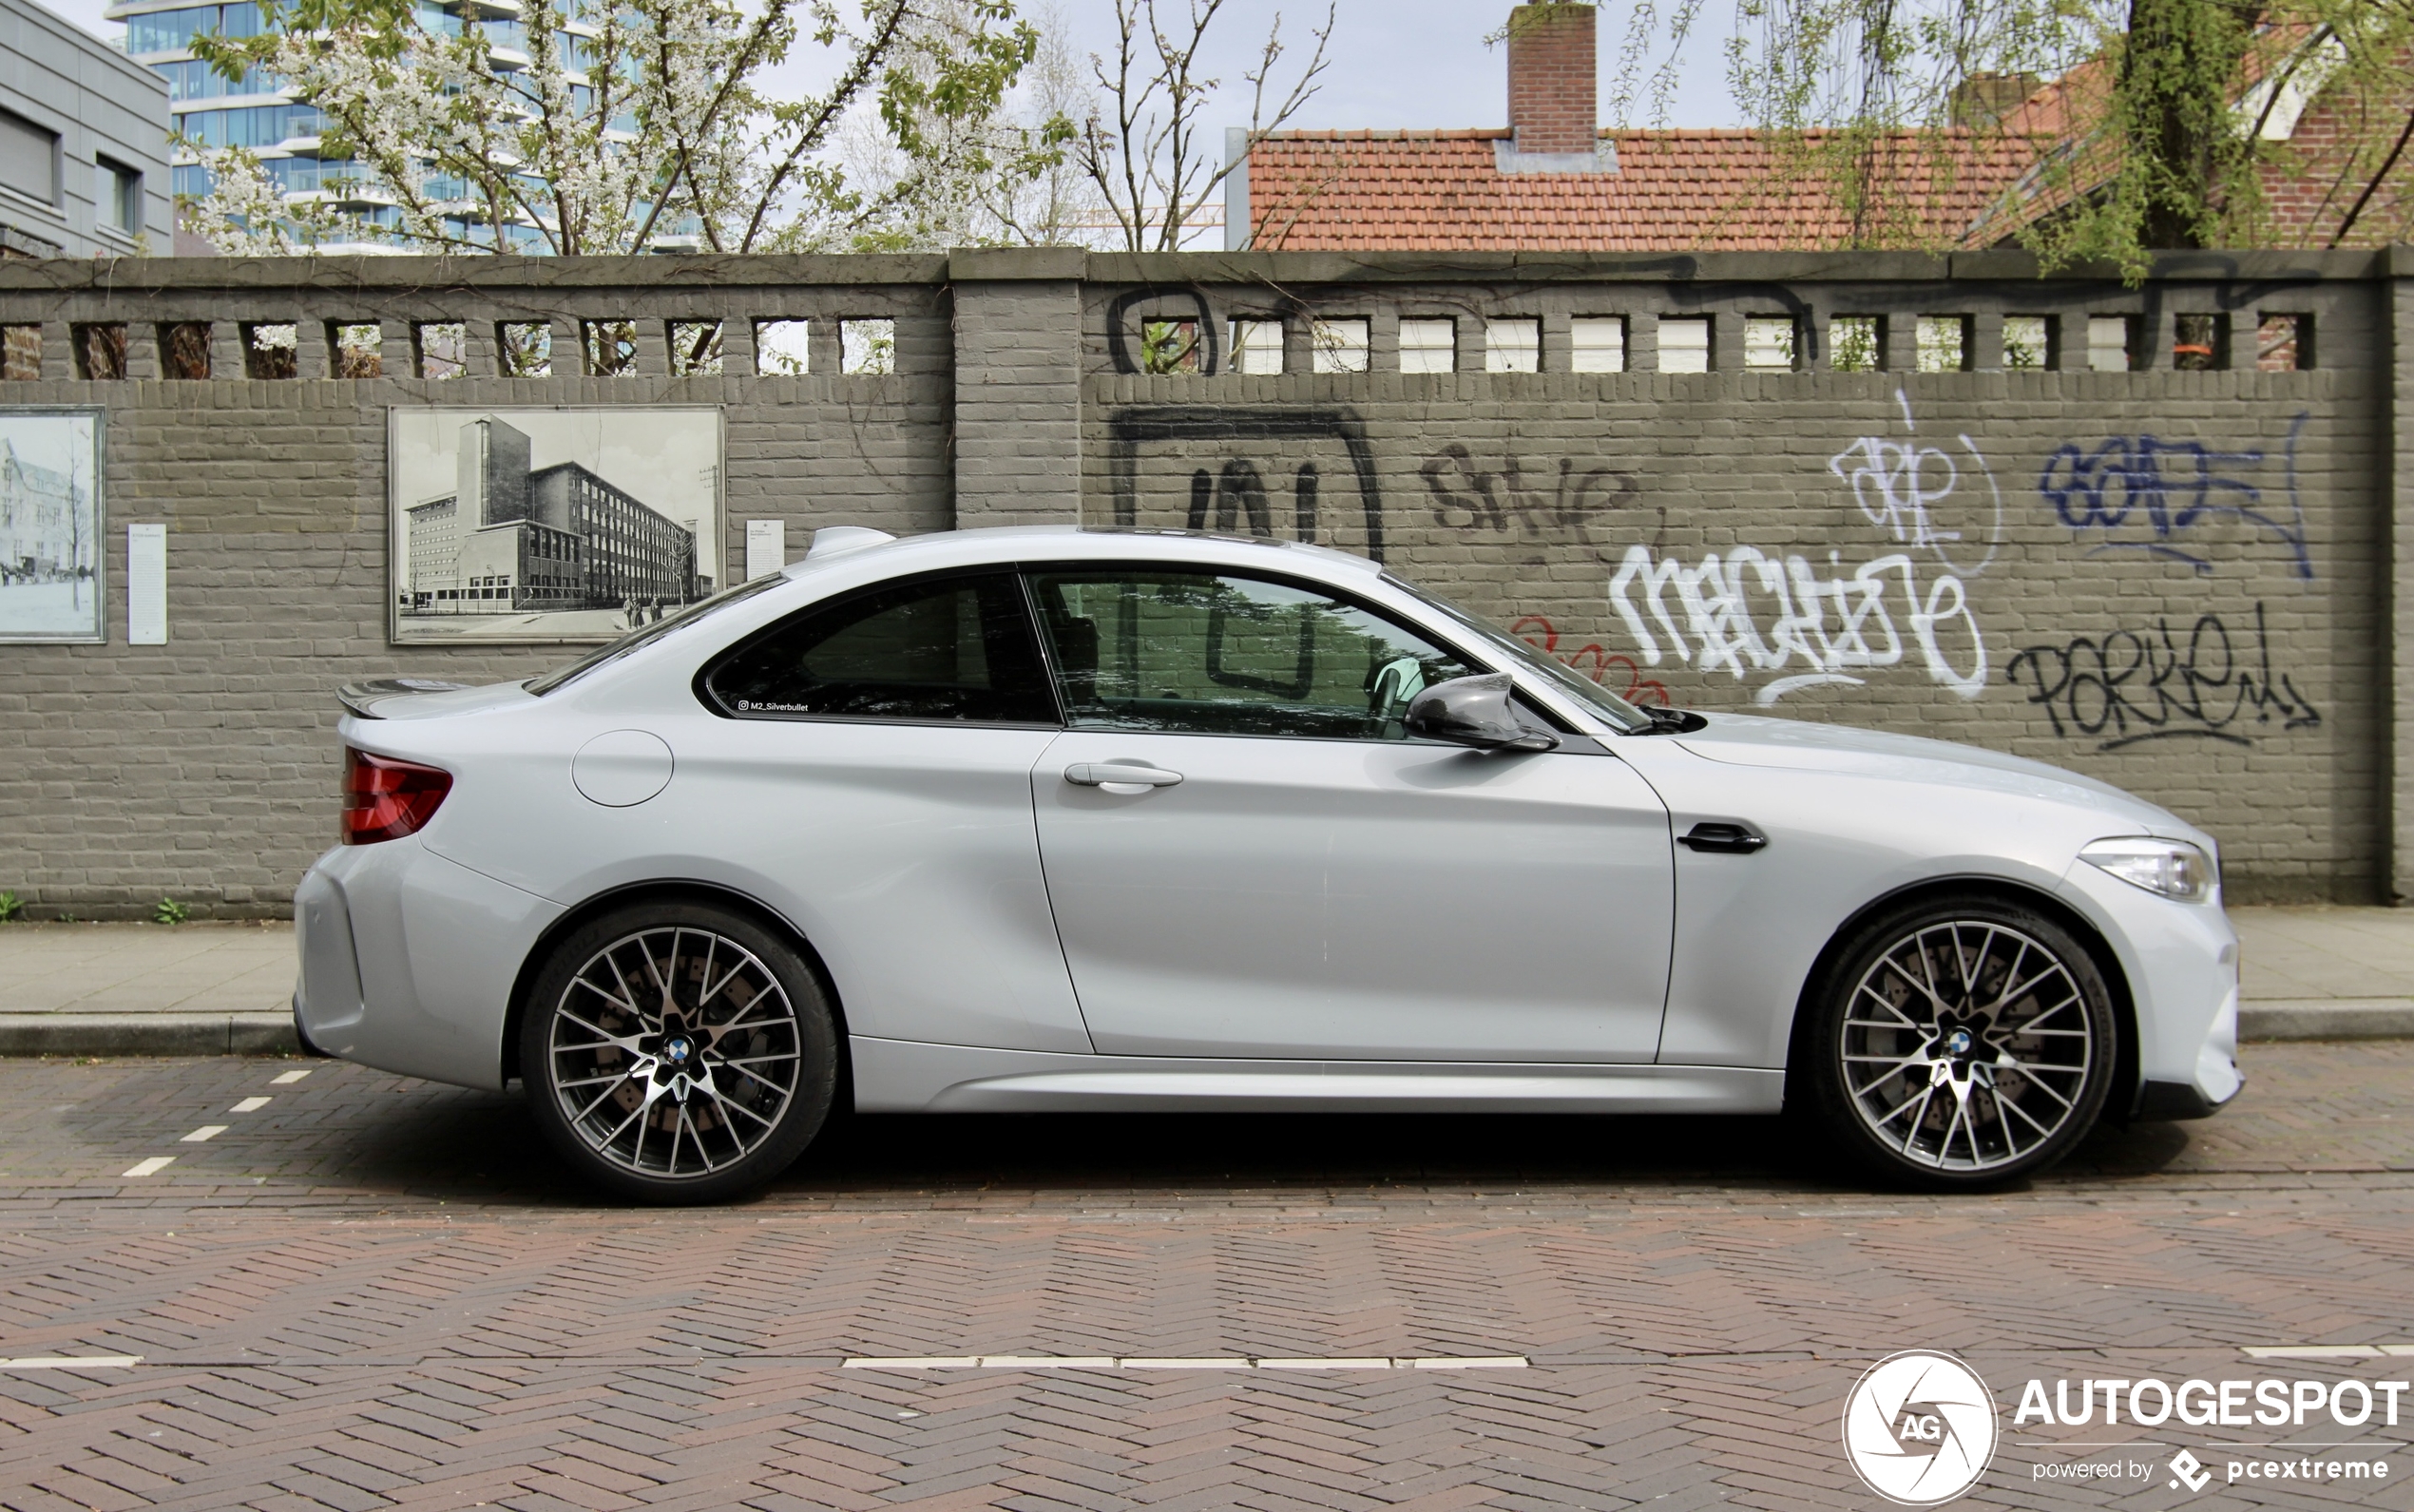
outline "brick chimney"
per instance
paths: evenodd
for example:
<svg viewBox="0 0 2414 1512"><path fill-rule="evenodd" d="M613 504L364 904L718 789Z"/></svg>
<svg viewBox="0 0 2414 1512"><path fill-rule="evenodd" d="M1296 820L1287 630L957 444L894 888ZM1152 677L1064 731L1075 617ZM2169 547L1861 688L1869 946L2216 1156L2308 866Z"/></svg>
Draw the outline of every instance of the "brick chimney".
<svg viewBox="0 0 2414 1512"><path fill-rule="evenodd" d="M1512 9L1506 29L1508 114L1515 154L1541 157L1593 156L1598 143L1596 34L1596 9L1592 4L1541 3L1518 5Z"/></svg>

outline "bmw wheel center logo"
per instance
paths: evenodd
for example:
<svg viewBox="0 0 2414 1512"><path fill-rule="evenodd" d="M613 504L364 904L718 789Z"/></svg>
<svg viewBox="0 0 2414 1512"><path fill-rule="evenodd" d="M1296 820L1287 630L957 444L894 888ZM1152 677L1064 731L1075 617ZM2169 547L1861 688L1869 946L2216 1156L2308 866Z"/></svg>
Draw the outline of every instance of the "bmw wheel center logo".
<svg viewBox="0 0 2414 1512"><path fill-rule="evenodd" d="M1907 1506L1931 1506L1952 1500L1974 1486L1991 1460L1997 1442L1997 1412L1992 1393L1973 1369L1952 1355L1931 1350L1908 1350L1883 1359L1862 1375L1847 1398L1842 1436L1848 1461L1868 1487L1889 1502Z"/></svg>

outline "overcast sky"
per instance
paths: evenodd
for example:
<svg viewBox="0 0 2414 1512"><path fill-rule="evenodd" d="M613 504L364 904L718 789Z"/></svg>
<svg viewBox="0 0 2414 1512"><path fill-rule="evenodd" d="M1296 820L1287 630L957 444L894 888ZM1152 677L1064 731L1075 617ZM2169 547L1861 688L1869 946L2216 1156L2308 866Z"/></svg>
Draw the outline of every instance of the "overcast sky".
<svg viewBox="0 0 2414 1512"><path fill-rule="evenodd" d="M1322 88L1293 124L1316 128L1464 128L1505 125L1504 58L1482 39L1501 27L1509 9L1504 0L1340 0ZM1290 0L1228 0L1211 36L1209 72L1224 82L1209 116L1211 127L1247 124L1248 98L1239 77L1277 16L1294 63L1305 59L1309 32L1323 17L1323 8ZM1671 124L1712 127L1740 124L1724 86L1717 36L1693 44ZM1058 0L1079 51L1111 52L1114 31L1112 0ZM124 28L101 19L107 0L41 0L58 12L102 36L117 36ZM1613 67L1630 0L1607 0L1601 7L1600 54L1604 70ZM1170 17L1187 10L1185 0L1160 0ZM811 79L815 59L798 59L798 78ZM1703 9L1724 19L1725 9L1715 2ZM1022 0L1028 14L1042 0Z"/></svg>

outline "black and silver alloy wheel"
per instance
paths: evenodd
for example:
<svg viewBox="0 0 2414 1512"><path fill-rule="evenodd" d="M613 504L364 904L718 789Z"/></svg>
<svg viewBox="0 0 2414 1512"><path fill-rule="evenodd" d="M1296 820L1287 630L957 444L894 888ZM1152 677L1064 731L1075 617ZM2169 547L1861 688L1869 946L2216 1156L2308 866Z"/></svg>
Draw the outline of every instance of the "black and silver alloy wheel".
<svg viewBox="0 0 2414 1512"><path fill-rule="evenodd" d="M767 1179L791 1161L824 1120L834 1079L834 1038L816 981L792 951L751 921L695 905L631 909L597 921L563 942L537 985L524 1027L521 1064L531 1102L552 1139L593 1180L642 1200L708 1201Z"/></svg>
<svg viewBox="0 0 2414 1512"><path fill-rule="evenodd" d="M1872 920L1827 976L1810 1049L1814 1094L1830 1129L1868 1162L1931 1186L1983 1185L2032 1173L2061 1158L2094 1124L2109 1087L2115 1048L2109 993L2089 953L2058 922L1993 899L1974 898Z"/></svg>

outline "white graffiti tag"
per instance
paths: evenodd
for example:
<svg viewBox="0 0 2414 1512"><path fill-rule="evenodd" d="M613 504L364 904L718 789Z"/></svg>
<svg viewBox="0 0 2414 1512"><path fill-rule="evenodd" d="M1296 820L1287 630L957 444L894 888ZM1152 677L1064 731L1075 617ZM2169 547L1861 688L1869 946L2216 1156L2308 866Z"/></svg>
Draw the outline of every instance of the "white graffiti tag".
<svg viewBox="0 0 2414 1512"><path fill-rule="evenodd" d="M1729 671L1734 678L1786 672L1756 690L1755 700L1764 706L1797 689L1826 683L1861 684L1865 679L1844 669L1877 668L1904 663L1906 651L1898 615L1930 679L1966 699L1980 697L1987 683L1984 640L1959 577L1944 573L1923 587L1912 557L1892 553L1846 571L1833 552L1825 577L1802 555L1779 557L1748 545L1704 556L1697 566L1654 557L1648 546L1630 545L1610 584L1610 598L1648 663L1657 665L1665 653L1704 672Z"/></svg>
<svg viewBox="0 0 2414 1512"><path fill-rule="evenodd" d="M1964 477L1952 455L1939 447L1872 435L1857 438L1829 460L1830 470L1849 488L1863 516L1903 545L1928 548L1954 571L1974 575L1984 571L1998 550L2004 522L2001 492L1983 453L1967 434L1956 438L1985 484L1985 498L1953 500ZM1907 429L1917 428L1906 394L1897 391Z"/></svg>

